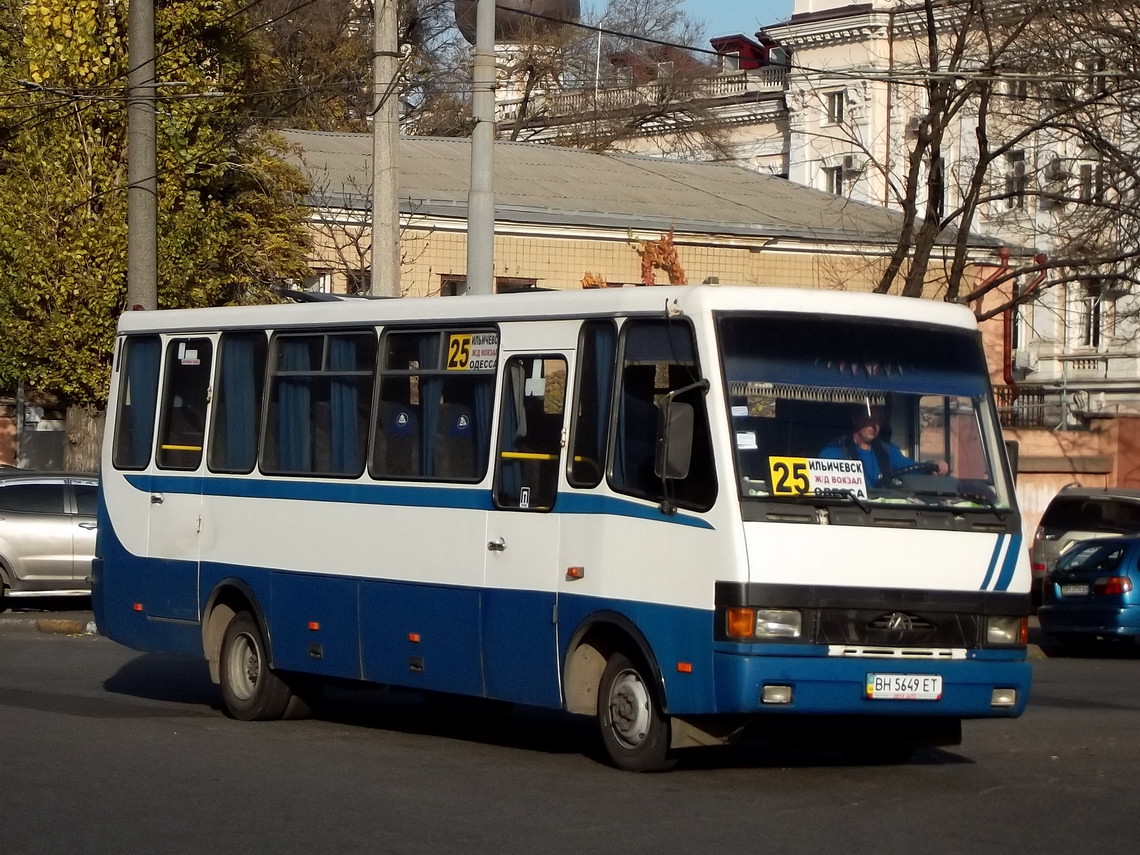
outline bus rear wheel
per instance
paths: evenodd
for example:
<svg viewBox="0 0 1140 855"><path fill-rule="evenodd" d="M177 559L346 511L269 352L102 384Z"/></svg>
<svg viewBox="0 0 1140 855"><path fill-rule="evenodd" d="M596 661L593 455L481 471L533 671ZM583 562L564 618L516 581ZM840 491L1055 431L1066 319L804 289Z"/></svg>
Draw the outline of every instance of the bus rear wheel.
<svg viewBox="0 0 1140 855"><path fill-rule="evenodd" d="M663 771L672 767L675 761L670 752L670 726L668 717L662 714L649 682L645 678L645 669L641 668L623 653L615 653L609 658L600 683L598 712L603 745L610 760L615 767L628 771L644 772Z"/></svg>
<svg viewBox="0 0 1140 855"><path fill-rule="evenodd" d="M235 719L247 721L282 719L295 698L289 686L271 670L263 633L255 618L247 612L239 612L230 622L223 638L220 662L220 680L224 706L227 713Z"/></svg>

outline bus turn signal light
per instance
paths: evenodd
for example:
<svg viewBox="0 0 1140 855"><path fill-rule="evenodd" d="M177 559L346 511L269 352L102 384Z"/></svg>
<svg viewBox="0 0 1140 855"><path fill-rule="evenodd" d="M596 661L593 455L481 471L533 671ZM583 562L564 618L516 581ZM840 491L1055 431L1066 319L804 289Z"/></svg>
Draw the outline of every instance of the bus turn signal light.
<svg viewBox="0 0 1140 855"><path fill-rule="evenodd" d="M727 609L726 616L726 631L729 638L749 638L754 635L756 623L754 608L732 607Z"/></svg>

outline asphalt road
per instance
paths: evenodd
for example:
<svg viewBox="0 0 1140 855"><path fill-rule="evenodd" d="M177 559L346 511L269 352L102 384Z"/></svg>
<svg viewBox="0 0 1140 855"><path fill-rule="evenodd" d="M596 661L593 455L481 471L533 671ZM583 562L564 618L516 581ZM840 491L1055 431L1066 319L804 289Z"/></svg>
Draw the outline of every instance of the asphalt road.
<svg viewBox="0 0 1140 855"><path fill-rule="evenodd" d="M663 775L622 774L599 763L593 727L585 720L523 710L504 712L469 704L427 704L418 694L335 693L316 720L246 724L223 717L201 661L133 652L98 637L6 630L0 625L0 838L5 852L114 853L584 853L824 852L928 853L981 851L1135 853L1140 759L1140 659L1131 654L1102 658L1036 660L1034 699L1021 720L968 722L960 749L927 751L905 765L862 765L843 755L761 743L687 754L678 769Z"/></svg>

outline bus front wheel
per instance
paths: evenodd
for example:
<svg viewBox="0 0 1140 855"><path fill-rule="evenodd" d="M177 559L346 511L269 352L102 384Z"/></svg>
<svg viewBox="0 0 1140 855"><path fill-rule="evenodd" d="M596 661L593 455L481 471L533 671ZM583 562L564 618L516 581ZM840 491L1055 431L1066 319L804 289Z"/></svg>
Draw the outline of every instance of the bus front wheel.
<svg viewBox="0 0 1140 855"><path fill-rule="evenodd" d="M234 718L246 721L279 719L285 716L293 695L287 684L271 670L263 634L255 618L247 612L239 612L230 622L223 638L220 661L221 687L225 711Z"/></svg>
<svg viewBox="0 0 1140 855"><path fill-rule="evenodd" d="M601 678L598 713L603 744L610 761L619 769L640 772L663 771L671 768L675 761L670 752L670 726L668 718L662 714L651 687L645 676L645 671L624 654L619 652L610 657Z"/></svg>

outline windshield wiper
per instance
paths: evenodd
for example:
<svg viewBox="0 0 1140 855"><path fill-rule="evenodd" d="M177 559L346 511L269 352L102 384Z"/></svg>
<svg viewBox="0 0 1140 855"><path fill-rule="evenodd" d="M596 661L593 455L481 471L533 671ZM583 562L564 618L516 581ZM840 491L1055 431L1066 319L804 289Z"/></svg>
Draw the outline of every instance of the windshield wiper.
<svg viewBox="0 0 1140 855"><path fill-rule="evenodd" d="M825 493L820 494L820 498L848 499L862 510L866 514L870 514L873 507L869 501L865 498L860 496L853 490L844 488L837 488L835 489L830 489Z"/></svg>

